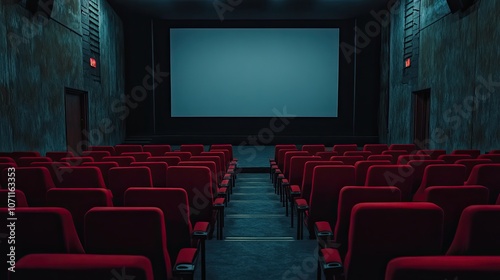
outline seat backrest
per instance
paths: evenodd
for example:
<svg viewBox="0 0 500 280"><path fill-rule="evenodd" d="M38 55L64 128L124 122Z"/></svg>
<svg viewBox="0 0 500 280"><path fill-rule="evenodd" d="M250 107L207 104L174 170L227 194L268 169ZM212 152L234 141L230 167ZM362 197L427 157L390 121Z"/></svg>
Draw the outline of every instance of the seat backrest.
<svg viewBox="0 0 500 280"><path fill-rule="evenodd" d="M487 154L500 154L500 149L494 149L489 151L488 150Z"/></svg>
<svg viewBox="0 0 500 280"><path fill-rule="evenodd" d="M414 183L412 189L412 193L415 193L419 187L422 181L423 176L425 169L428 165L439 164L444 164L446 163L442 160L410 160L407 164L413 167L414 171Z"/></svg>
<svg viewBox="0 0 500 280"><path fill-rule="evenodd" d="M295 156L310 156L310 154L308 152L304 151L289 151L285 153L285 155L284 162L282 171L286 179L287 178L288 180L289 176L290 167L289 169L291 158Z"/></svg>
<svg viewBox="0 0 500 280"><path fill-rule="evenodd" d="M17 162L18 159L22 157L39 157L41 156L39 152L37 151L15 151L10 153L10 157L14 159Z"/></svg>
<svg viewBox="0 0 500 280"><path fill-rule="evenodd" d="M147 159L148 162L163 162L167 163L168 166L176 166L181 160L181 158L177 156L154 156Z"/></svg>
<svg viewBox="0 0 500 280"><path fill-rule="evenodd" d="M452 279L461 280L473 280L477 279L486 280L495 280L499 279L500 273L500 256L423 256L421 257L402 257L391 260L387 266L385 280L419 280L423 279L434 280Z"/></svg>
<svg viewBox="0 0 500 280"><path fill-rule="evenodd" d="M220 152L224 153L224 161L226 165L227 167L231 161L231 155L229 151L230 150L224 149L211 149L210 152Z"/></svg>
<svg viewBox="0 0 500 280"><path fill-rule="evenodd" d="M430 155L414 153L412 154L410 154L400 155L397 160L397 164L409 164L407 163L411 160L430 160L432 159Z"/></svg>
<svg viewBox="0 0 500 280"><path fill-rule="evenodd" d="M190 152L192 156L200 155L203 151L204 153L204 145L200 144L182 144L180 147L180 151L183 152Z"/></svg>
<svg viewBox="0 0 500 280"><path fill-rule="evenodd" d="M404 150L409 154L417 150L417 148L415 144L392 144L389 146L389 150Z"/></svg>
<svg viewBox="0 0 500 280"><path fill-rule="evenodd" d="M219 183L222 179L224 174L222 174L221 165L222 167L221 159L219 155L213 156L208 156L204 155L206 156L194 156L189 159L189 161L200 161L204 162L209 161L215 163L216 171L217 172L211 175L216 175L216 178L213 180L218 182ZM193 166L192 164L188 164L187 166ZM208 167L210 168L211 167L207 166Z"/></svg>
<svg viewBox="0 0 500 280"><path fill-rule="evenodd" d="M457 164L461 164L465 166L466 168L466 178L468 178L474 166L479 164L483 164L494 163L489 159L480 159L474 158L472 159L461 159L454 162Z"/></svg>
<svg viewBox="0 0 500 280"><path fill-rule="evenodd" d="M371 152L367 151L346 151L344 154L344 156L362 156L363 158L363 160L367 160L367 159L371 154Z"/></svg>
<svg viewBox="0 0 500 280"><path fill-rule="evenodd" d="M226 158L224 152L218 151L211 151L209 152L202 152L201 151L200 156L217 156L220 158L220 162L219 169L218 169L221 173L225 172L227 167Z"/></svg>
<svg viewBox="0 0 500 280"><path fill-rule="evenodd" d="M498 205L500 205L500 193L498 196L495 204Z"/></svg>
<svg viewBox="0 0 500 280"><path fill-rule="evenodd" d="M46 167L49 172L56 187L59 187L60 183L62 182L64 173L60 171L60 169L58 168L65 167L70 167L70 164L66 162L34 162L29 166L34 167Z"/></svg>
<svg viewBox="0 0 500 280"><path fill-rule="evenodd" d="M477 157L480 159L489 159L493 162L496 163L500 163L500 154L483 154Z"/></svg>
<svg viewBox="0 0 500 280"><path fill-rule="evenodd" d="M492 163L488 164L481 164L474 166L470 174L465 183L465 185L481 185L487 187L489 190L490 199L489 203L494 205L496 197L500 194L500 164L496 163Z"/></svg>
<svg viewBox="0 0 500 280"><path fill-rule="evenodd" d="M478 185L472 186L432 186L425 189L423 201L434 203L444 210L444 228L443 249L446 250L450 245L454 237L459 220L463 210L470 205L483 205L488 204L489 192L487 188Z"/></svg>
<svg viewBox="0 0 500 280"><path fill-rule="evenodd" d="M450 153L453 154L461 154L470 155L473 159L478 157L481 153L481 151L477 149L460 149L458 150L454 150Z"/></svg>
<svg viewBox="0 0 500 280"><path fill-rule="evenodd" d="M0 163L13 163L17 165L15 160L13 158L9 157L0 157Z"/></svg>
<svg viewBox="0 0 500 280"><path fill-rule="evenodd" d="M219 179L217 175L218 173L218 169L215 161L194 161L188 160L190 161L184 161L180 162L178 166L204 166L209 168L211 173L212 183L212 192L214 195L217 194L219 183Z"/></svg>
<svg viewBox="0 0 500 280"><path fill-rule="evenodd" d="M500 205L473 205L464 209L460 218L453 241L445 255L456 255L479 256L494 255L498 256L500 251L500 222Z"/></svg>
<svg viewBox="0 0 500 280"><path fill-rule="evenodd" d="M108 162L92 162L82 163L81 167L82 166L84 167L91 166L96 167L100 169L102 177L106 186L109 186L109 179L108 175L109 173L109 169L113 168L114 167L119 167L118 163L114 161L110 161Z"/></svg>
<svg viewBox="0 0 500 280"><path fill-rule="evenodd" d="M164 156L165 153L171 151L171 146L169 145L143 145L143 151L151 153L152 156Z"/></svg>
<svg viewBox="0 0 500 280"><path fill-rule="evenodd" d="M141 145L135 144L119 144L121 145L116 145L114 146L115 150L115 154L118 156L125 152L143 152L143 149Z"/></svg>
<svg viewBox="0 0 500 280"><path fill-rule="evenodd" d="M14 254L17 261L26 255L36 253L66 253L85 254L84 250L81 244L74 226L71 214L66 209L53 207L22 207L15 209L15 216L18 221L8 221L9 213L11 211L6 208L0 208L0 217L2 221L6 221L5 226L0 227L0 235L10 236L10 231L15 231L15 244L10 244L6 241L0 243L0 249L2 253L0 256L2 274L6 275L7 269L8 253L11 252L10 247L15 246ZM15 227L6 227L11 224Z"/></svg>
<svg viewBox="0 0 500 280"><path fill-rule="evenodd" d="M62 174L62 181L58 185L59 188L107 188L103 178L101 171L98 167L92 166L73 166L71 167L60 167L59 170Z"/></svg>
<svg viewBox="0 0 500 280"><path fill-rule="evenodd" d="M77 188L67 189L55 188L47 192L47 206L66 208L71 213L76 230L81 241L84 242L84 217L88 210L92 209L94 207L113 207L112 199L112 195L111 191L107 189Z"/></svg>
<svg viewBox="0 0 500 280"><path fill-rule="evenodd" d="M47 190L56 187L47 168L43 167L21 167L15 169L15 172L11 172L8 168L2 171L2 186L8 186L9 178L15 177L15 185L16 189L23 191L30 206L44 206L46 202L46 198L45 198Z"/></svg>
<svg viewBox="0 0 500 280"><path fill-rule="evenodd" d="M387 165L391 164L391 162L387 160L381 160L377 161L373 160L369 161L370 160L367 160L363 161L357 161L354 166L355 166L356 177L356 181L355 185L360 186L364 186L366 179L366 175L369 167L373 165Z"/></svg>
<svg viewBox="0 0 500 280"><path fill-rule="evenodd" d="M55 162L60 161L62 158L67 157L74 157L74 155L72 152L68 151L54 151L50 152L46 152L45 156L50 158Z"/></svg>
<svg viewBox="0 0 500 280"><path fill-rule="evenodd" d="M303 181L302 179L301 190L301 197L307 201L309 201L313 179L313 172L315 167L318 166L332 166L343 165L343 163L339 161L328 161L321 160L317 161L307 161L304 166Z"/></svg>
<svg viewBox="0 0 500 280"><path fill-rule="evenodd" d="M470 155L466 154L447 154L443 155L438 156L438 160L442 160L446 162L445 163L449 164L453 164L454 163L458 160L463 159L472 159L472 157Z"/></svg>
<svg viewBox="0 0 500 280"><path fill-rule="evenodd" d="M389 148L387 144L365 144L363 147L363 151L368 151L372 153L372 155L381 155L383 151L388 150Z"/></svg>
<svg viewBox="0 0 500 280"><path fill-rule="evenodd" d="M387 264L391 259L402 256L429 256L441 254L442 238L443 212L438 206L431 203L394 202L386 203L368 202L355 205L352 210L348 241L348 250L344 262L344 271L348 280L384 279L385 272Z"/></svg>
<svg viewBox="0 0 500 280"><path fill-rule="evenodd" d="M111 156L111 153L108 151L83 151L82 154L82 156L85 156L92 157L96 163L97 162L102 161L103 158L109 156Z"/></svg>
<svg viewBox="0 0 500 280"><path fill-rule="evenodd" d="M192 246L191 241L192 226L189 217L189 205L187 192L183 189L177 188L130 188L125 192L124 207L156 207L162 210L166 227L167 245L169 255L171 260L176 260L179 251L183 248L188 248Z"/></svg>
<svg viewBox="0 0 500 280"><path fill-rule="evenodd" d="M335 225L337 217L338 201L340 190L345 186L352 186L355 182L355 170L353 166L339 165L337 166L316 166L313 170L313 178L309 202L309 209L308 224L310 229L316 221L326 221L330 223L330 225Z"/></svg>
<svg viewBox="0 0 500 280"><path fill-rule="evenodd" d="M422 181L413 198L414 201L422 201L424 192L427 187L432 186L452 186L463 185L466 179L465 175L466 173L466 169L464 165L456 164L438 164L436 165L430 165L426 166L422 179Z"/></svg>
<svg viewBox="0 0 500 280"><path fill-rule="evenodd" d="M27 202L25 194L20 190L17 189L13 192L9 191L9 189L0 189L0 208L2 207L7 208L7 207L11 208L20 207L27 207L29 206Z"/></svg>
<svg viewBox="0 0 500 280"><path fill-rule="evenodd" d="M307 145L303 145L301 148L302 151L306 151L309 152L310 155L314 155L318 152L324 152L326 148L324 144L311 144Z"/></svg>
<svg viewBox="0 0 500 280"><path fill-rule="evenodd" d="M279 145L275 145L274 158L274 160L278 161L278 155L280 150L283 149L297 150L297 148L295 144L277 144Z"/></svg>
<svg viewBox="0 0 500 280"><path fill-rule="evenodd" d="M357 144L337 144L333 146L332 151L333 151L337 152L339 156L343 156L346 151L357 151L358 149L358 148Z"/></svg>
<svg viewBox="0 0 500 280"><path fill-rule="evenodd" d="M385 160L389 161L394 164L395 162L394 157L392 155L388 154L383 154L385 155L379 154L381 155L370 155L367 159L367 160L372 161L372 160L376 161Z"/></svg>
<svg viewBox="0 0 500 280"><path fill-rule="evenodd" d="M166 176L167 172L168 164L164 162L134 162L130 165L131 167L142 166L150 168L153 186L154 187L166 187L167 183L167 178Z"/></svg>
<svg viewBox="0 0 500 280"><path fill-rule="evenodd" d="M124 152L120 155L125 156L130 156L134 157L135 161L138 162L143 162L147 161L148 158L152 156L151 153L147 152Z"/></svg>
<svg viewBox="0 0 500 280"><path fill-rule="evenodd" d="M164 156L175 156L180 158L182 160L180 161L189 160L192 155L190 152L172 151L164 154Z"/></svg>
<svg viewBox="0 0 500 280"><path fill-rule="evenodd" d="M135 167L115 167L110 169L108 175L110 183L108 188L112 191L115 205L120 206L123 204L123 197L126 190L130 187L142 187L144 188L153 187L150 168L143 166L137 166Z"/></svg>
<svg viewBox="0 0 500 280"><path fill-rule="evenodd" d="M277 163L279 170L280 168L282 172L284 172L284 168L285 154L290 151L298 151L297 148L293 147L295 148L283 148L279 149L277 157Z"/></svg>
<svg viewBox="0 0 500 280"><path fill-rule="evenodd" d="M440 155L444 155L447 154L446 150L442 149L429 149L425 150L418 150L417 153L420 154L425 154L431 156L431 157L433 160L437 160Z"/></svg>
<svg viewBox="0 0 500 280"><path fill-rule="evenodd" d="M399 189L395 187L387 187L369 188L358 186L346 186L341 189L339 196L338 209L336 225L330 225L334 227L334 242L342 245L339 247L339 251L343 257L347 251L348 245L348 237L350 220L352 209L356 204L364 202L401 202L401 193Z"/></svg>
<svg viewBox="0 0 500 280"><path fill-rule="evenodd" d="M89 146L89 149L87 150L94 151L105 151L109 152L111 156L113 156L117 155L117 154L114 147L112 146Z"/></svg>
<svg viewBox="0 0 500 280"><path fill-rule="evenodd" d="M304 168L305 164L309 161L317 161L321 160L321 157L317 156L293 156L290 160L289 172L288 173L289 177L288 178L290 185L299 185L303 182Z"/></svg>
<svg viewBox="0 0 500 280"><path fill-rule="evenodd" d="M135 162L135 158L131 156L112 156L108 157L105 157L101 160L104 162L116 162L119 166L120 167L128 167L133 162Z"/></svg>
<svg viewBox="0 0 500 280"><path fill-rule="evenodd" d="M172 279L172 268L170 259L167 248L167 242L163 212L159 208L153 207L95 207L89 210L85 216L85 241L87 253L96 254L142 255L146 257L151 261L154 274L154 279Z"/></svg>
<svg viewBox="0 0 500 280"><path fill-rule="evenodd" d="M230 155L230 160L232 160L234 159L233 148L231 144L212 144L210 148L210 150L212 150L225 149L229 151Z"/></svg>
<svg viewBox="0 0 500 280"><path fill-rule="evenodd" d="M391 155L393 159L392 158L392 163L396 164L398 160L399 156L404 155L406 155L411 154L406 150L389 150L382 152L382 155Z"/></svg>
<svg viewBox="0 0 500 280"><path fill-rule="evenodd" d="M115 279L154 280L151 262L145 256L134 256L83 254L30 254L20 259L16 264L15 272L9 275L11 280L47 279L58 280L68 279L77 280L106 280Z"/></svg>
<svg viewBox="0 0 500 280"><path fill-rule="evenodd" d="M327 160L325 161L331 160L329 159L333 156L338 156L338 153L333 151L326 151L322 152L318 152L314 155L319 156L320 156L322 160Z"/></svg>
<svg viewBox="0 0 500 280"><path fill-rule="evenodd" d="M345 156L333 156L329 159L332 161L339 161L343 162L344 165L349 165L354 166L356 162L364 160L364 157L362 156L347 156L343 155Z"/></svg>
<svg viewBox="0 0 500 280"><path fill-rule="evenodd" d="M88 156L78 157L80 156L74 156L76 157L71 157L61 158L60 162L66 162L70 164L72 166L80 166L82 163L87 162L94 162L94 160L92 157Z"/></svg>
<svg viewBox="0 0 500 280"><path fill-rule="evenodd" d="M36 162L52 162L52 159L48 157L21 157L17 159L17 165L20 167L29 167L31 163Z"/></svg>
<svg viewBox="0 0 500 280"><path fill-rule="evenodd" d="M414 176L414 172L413 168L409 165L374 165L369 167L367 173L365 182L365 186L394 186L401 190L401 201L411 201L411 192L413 184Z"/></svg>
<svg viewBox="0 0 500 280"><path fill-rule="evenodd" d="M173 167L168 167L167 174L168 181L167 183L167 187L172 188L181 188L187 191L190 208L190 220L193 225L200 221L213 223L213 204L214 198L212 190L212 183L211 172L208 167L200 166L175 166Z"/></svg>

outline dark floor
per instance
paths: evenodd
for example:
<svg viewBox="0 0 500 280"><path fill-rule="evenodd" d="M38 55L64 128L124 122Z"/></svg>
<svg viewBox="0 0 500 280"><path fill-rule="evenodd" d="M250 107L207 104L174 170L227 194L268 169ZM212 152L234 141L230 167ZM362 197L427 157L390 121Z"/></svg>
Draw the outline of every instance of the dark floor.
<svg viewBox="0 0 500 280"><path fill-rule="evenodd" d="M238 175L234 192L226 210L224 234L224 240L207 240L207 276L208 280L285 279L316 279L316 241L306 240L299 241L295 240L296 228L290 228L290 217L285 217L285 209L281 205L278 197L274 192L273 186L269 178L269 174L253 173L243 173Z"/></svg>

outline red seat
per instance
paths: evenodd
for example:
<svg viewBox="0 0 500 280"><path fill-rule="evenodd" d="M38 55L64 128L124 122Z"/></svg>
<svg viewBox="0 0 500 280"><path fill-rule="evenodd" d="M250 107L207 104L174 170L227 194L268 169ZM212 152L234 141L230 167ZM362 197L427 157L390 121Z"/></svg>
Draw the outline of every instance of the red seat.
<svg viewBox="0 0 500 280"><path fill-rule="evenodd" d="M489 191L490 198L489 203L494 205L496 197L500 194L500 164L493 163L491 164L481 164L474 166L469 176L466 180L465 185L481 185L487 187Z"/></svg>
<svg viewBox="0 0 500 280"><path fill-rule="evenodd" d="M410 153L406 150L387 150L382 153L382 155L391 155L392 157L392 163L395 164L397 163L399 156L404 155L409 155Z"/></svg>
<svg viewBox="0 0 500 280"><path fill-rule="evenodd" d="M339 153L338 154L338 156L343 156L346 151L356 151L358 150L358 146L355 144L338 144L333 146L332 151Z"/></svg>
<svg viewBox="0 0 500 280"><path fill-rule="evenodd" d="M500 222L500 205L473 205L464 209L460 218L454 239L446 254L451 255L478 256L498 256L500 251Z"/></svg>
<svg viewBox="0 0 500 280"><path fill-rule="evenodd" d="M496 163L500 163L500 154L483 154L478 157L478 159L490 159L492 162Z"/></svg>
<svg viewBox="0 0 500 280"><path fill-rule="evenodd" d="M16 163L18 159L22 157L39 157L41 156L39 152L37 151L15 151L10 153L10 157L16 161Z"/></svg>
<svg viewBox="0 0 500 280"><path fill-rule="evenodd" d="M192 156L196 156L201 154L205 149L204 150L204 145L200 144L182 144L180 147L180 151L183 152L187 152L191 153Z"/></svg>
<svg viewBox="0 0 500 280"><path fill-rule="evenodd" d="M444 210L444 230L443 249L447 250L453 240L462 211L467 207L471 205L477 205L488 204L489 193L488 189L482 186L432 186L425 189L423 197L423 201L434 203Z"/></svg>
<svg viewBox="0 0 500 280"><path fill-rule="evenodd" d="M108 174L110 183L111 184L107 187L112 191L114 200L113 199L114 205L119 206L123 205L123 197L126 190L131 187L153 187L150 169L148 167L141 166L137 167L115 167L110 169Z"/></svg>
<svg viewBox="0 0 500 280"><path fill-rule="evenodd" d="M173 152L168 152L163 155L166 156L173 156L178 157L182 160L180 161L189 160L192 155L190 152L179 152L171 151Z"/></svg>
<svg viewBox="0 0 500 280"><path fill-rule="evenodd" d="M431 203L392 202L384 203L360 203L354 206L352 210L348 240L348 251L343 262L337 250L331 248L321 249L320 253L319 264L325 275L325 279L333 279L333 275L340 276L343 267L346 280L384 279L386 267L390 260L402 256L429 256L441 254L442 239L443 211L437 206Z"/></svg>
<svg viewBox="0 0 500 280"><path fill-rule="evenodd" d="M135 158L131 156L111 156L109 157L105 157L101 160L104 162L115 162L121 167L128 167L133 162L135 162Z"/></svg>
<svg viewBox="0 0 500 280"><path fill-rule="evenodd" d="M413 168L409 165L374 165L369 167L367 173L366 177L365 186L394 186L401 190L401 201L411 201L411 192L413 184L414 176L414 172Z"/></svg>
<svg viewBox="0 0 500 280"><path fill-rule="evenodd" d="M301 185L301 193L300 197L306 201L308 203L309 201L311 190L313 179L313 172L315 167L318 166L332 166L343 165L343 163L339 161L325 161L322 160L318 161L307 161L304 166L303 177Z"/></svg>
<svg viewBox="0 0 500 280"><path fill-rule="evenodd" d="M401 257L393 259L388 263L386 273L385 280L441 280L445 279L454 280L474 280L478 279L485 280L495 280L500 279L500 256L423 256L421 257Z"/></svg>
<svg viewBox="0 0 500 280"><path fill-rule="evenodd" d="M463 185L466 178L465 176L466 170L465 165L453 164L440 164L436 165L430 165L425 168L424 173L421 184L416 192L413 197L413 201L422 201L424 198L424 192L427 187L434 186L454 186Z"/></svg>
<svg viewBox="0 0 500 280"><path fill-rule="evenodd" d="M29 167L31 163L36 162L52 162L52 159L48 157L21 157L17 159L17 165L20 167Z"/></svg>
<svg viewBox="0 0 500 280"><path fill-rule="evenodd" d="M159 208L153 207L94 207L85 214L85 248L88 254L109 254L132 255L141 255L147 257L151 262L155 279L173 280L171 261L167 249L167 242L163 212Z"/></svg>
<svg viewBox="0 0 500 280"><path fill-rule="evenodd" d="M117 154L114 147L112 146L89 146L88 150L93 151L105 151L109 152L111 156L113 156L117 155Z"/></svg>
<svg viewBox="0 0 500 280"><path fill-rule="evenodd" d="M432 159L430 155L420 154L416 153L418 154L412 154L400 155L397 160L397 164L408 164L409 161L414 160L430 160Z"/></svg>
<svg viewBox="0 0 500 280"><path fill-rule="evenodd" d="M410 154L416 151L417 149L416 145L414 144L391 144L388 150L404 150L408 153L406 154Z"/></svg>
<svg viewBox="0 0 500 280"><path fill-rule="evenodd" d="M171 151L171 146L169 145L144 145L143 147L143 151L146 152L150 152L152 156L164 156L165 153Z"/></svg>
<svg viewBox="0 0 500 280"><path fill-rule="evenodd" d="M444 155L440 155L438 158L438 160L442 160L446 162L445 163L449 164L453 164L454 163L458 160L465 159L471 159L473 158L469 155L465 154L448 154Z"/></svg>
<svg viewBox="0 0 500 280"><path fill-rule="evenodd" d="M389 148L387 144L365 144L363 147L363 151L368 151L372 153L372 155L381 155L383 151L388 150Z"/></svg>
<svg viewBox="0 0 500 280"><path fill-rule="evenodd" d="M111 153L108 151L84 151L83 153L82 151L82 156L92 157L95 162L103 161L101 160L104 159L102 158L111 156Z"/></svg>
<svg viewBox="0 0 500 280"><path fill-rule="evenodd" d="M425 154L431 156L431 157L433 160L437 160L439 156L447 154L446 150L442 149L431 149L429 150L420 150L416 152L419 154Z"/></svg>
<svg viewBox="0 0 500 280"><path fill-rule="evenodd" d="M144 166L149 168L151 172L153 187L166 187L167 185L167 172L168 164L164 162L134 162L130 164L130 167L140 166Z"/></svg>
<svg viewBox="0 0 500 280"><path fill-rule="evenodd" d="M92 209L94 207L113 207L112 198L112 194L110 190L106 189L77 188L67 189L61 189L55 188L48 191L46 197L48 206L65 208L71 213L76 230L81 241L84 242L84 217L88 210Z"/></svg>
<svg viewBox="0 0 500 280"><path fill-rule="evenodd" d="M62 181L58 185L59 188L106 188L103 177L101 171L98 167L90 166L74 166L70 167L60 167L58 171L62 173Z"/></svg>
<svg viewBox="0 0 500 280"><path fill-rule="evenodd" d="M401 202L401 193L399 189L395 187L386 187L370 188L355 186L346 186L341 189L339 196L337 220L335 225L331 225L326 222L317 222L315 230L320 248L337 247L342 258L343 258L347 252L348 246L348 237L350 224L350 220L352 209L356 204L364 202ZM334 227L335 231L330 230Z"/></svg>
<svg viewBox="0 0 500 280"><path fill-rule="evenodd" d="M380 155L372 155L367 158L367 160L372 161L381 161L379 160L390 161L391 163L395 163L394 157L391 155L387 154L383 155L382 154Z"/></svg>
<svg viewBox="0 0 500 280"><path fill-rule="evenodd" d="M425 169L428 165L441 164L442 164L446 163L442 160L409 160L408 165L412 166L414 170L414 181L412 189L412 195L416 192L420 185L421 184Z"/></svg>
<svg viewBox="0 0 500 280"><path fill-rule="evenodd" d="M486 153L488 154L500 154L500 150L499 149L493 149L495 150L490 150L490 151Z"/></svg>
<svg viewBox="0 0 500 280"><path fill-rule="evenodd" d="M11 252L10 247L15 246L15 260L19 260L26 255L36 253L67 253L84 254L85 252L81 244L74 226L72 217L69 211L63 208L47 207L22 207L15 209L15 213L16 221L8 221L7 218L11 216L6 208L0 208L0 219L7 222L0 229L1 234L9 235L7 224L14 223L16 227L11 229L15 232L15 245L5 242L0 242L0 250L2 253L0 256L0 264L2 279L6 279L8 260L7 254Z"/></svg>
<svg viewBox="0 0 500 280"><path fill-rule="evenodd" d="M101 280L120 279L124 280L128 279L139 280L154 280L151 263L148 258L141 256L134 256L83 254L29 254L19 260L16 264L16 272L9 275L11 280L25 280L40 279L63 280L71 279L72 280Z"/></svg>
<svg viewBox="0 0 500 280"><path fill-rule="evenodd" d="M350 165L354 166L356 162L365 160L363 156L333 156L329 159L332 161L339 161L343 162L344 165Z"/></svg>
<svg viewBox="0 0 500 280"><path fill-rule="evenodd" d="M471 159L463 159L455 161L456 164L461 164L465 166L466 168L466 178L468 178L474 166L480 164L484 164L493 163L491 160L487 159L480 159L475 158Z"/></svg>
<svg viewBox="0 0 500 280"><path fill-rule="evenodd" d="M368 160L364 161L359 161L355 163L356 182L355 185L360 186L364 186L366 179L367 172L369 167L373 165L387 165L391 164L391 162L387 160L377 161L373 160L369 161Z"/></svg>
<svg viewBox="0 0 500 280"><path fill-rule="evenodd" d="M96 167L100 169L102 177L106 186L109 186L109 179L108 175L109 173L109 169L113 168L114 167L119 167L118 163L113 161L108 161L110 162L92 162L82 163L81 167L82 166L84 167L89 166Z"/></svg>
<svg viewBox="0 0 500 280"><path fill-rule="evenodd" d="M16 161L10 157L0 157L0 163L12 163L16 164Z"/></svg>
<svg viewBox="0 0 500 280"><path fill-rule="evenodd" d="M32 164L31 162L31 167L43 167L47 168L56 187L59 187L60 183L62 182L64 173L58 168L65 167L70 167L70 164L66 162L33 162Z"/></svg>
<svg viewBox="0 0 500 280"><path fill-rule="evenodd" d="M141 145L135 144L119 144L121 145L116 145L114 146L115 150L115 154L118 156L126 152L143 152L143 149Z"/></svg>
<svg viewBox="0 0 500 280"><path fill-rule="evenodd" d="M326 151L322 152L318 152L314 155L319 156L320 156L322 160L327 160L325 161L331 160L329 159L333 156L338 156L338 153L333 151Z"/></svg>
<svg viewBox="0 0 500 280"><path fill-rule="evenodd" d="M94 162L94 159L91 157L88 156L84 157L69 157L63 158L62 157L61 162L66 162L70 164L72 166L80 166L82 163L87 162Z"/></svg>
<svg viewBox="0 0 500 280"><path fill-rule="evenodd" d="M176 166L181 160L181 158L177 156L154 156L147 159L148 162L163 162L167 163L168 166Z"/></svg>
<svg viewBox="0 0 500 280"><path fill-rule="evenodd" d="M53 162L57 162L61 160L62 158L67 157L74 157L74 155L72 152L66 151L55 151L51 152L46 152L46 155L44 156L51 158Z"/></svg>
<svg viewBox="0 0 500 280"><path fill-rule="evenodd" d="M367 151L346 151L344 154L344 156L362 156L363 158L363 160L367 160L368 158L371 154L371 152Z"/></svg>
<svg viewBox="0 0 500 280"><path fill-rule="evenodd" d="M56 187L49 172L46 167L21 167L15 169L15 185L16 189L23 191L26 196L27 201L30 206L44 206L46 202L46 198L45 197L47 190ZM2 173L2 186L8 186L8 178L12 176L8 169L4 169Z"/></svg>
<svg viewBox="0 0 500 280"><path fill-rule="evenodd" d="M301 148L302 151L306 151L309 152L310 155L314 155L319 152L324 152L326 147L325 146L324 144L310 144L308 145L303 145Z"/></svg>
<svg viewBox="0 0 500 280"><path fill-rule="evenodd" d="M481 153L481 151L477 149L464 149L460 150L461 149L457 150L453 150L451 154L454 155L469 155L474 159L478 157Z"/></svg>
<svg viewBox="0 0 500 280"><path fill-rule="evenodd" d="M9 191L9 189L0 189L0 208L5 208L10 207L8 208L23 207L27 207L29 206L27 202L26 198L24 194L21 190L16 189L14 192ZM16 206L14 207L11 206Z"/></svg>
<svg viewBox="0 0 500 280"><path fill-rule="evenodd" d="M235 159L234 157L233 148L231 144L212 144L210 148L210 150L221 149L225 149L229 151L230 155L230 160L233 161L237 161L236 157Z"/></svg>
<svg viewBox="0 0 500 280"><path fill-rule="evenodd" d="M225 197L227 201L228 195L227 187L223 187L219 188L220 185L218 173L218 165L213 161L207 159L206 161L201 161L193 160L180 162L178 166L203 166L209 168L211 173L212 182L211 186L212 192L215 196ZM215 158L219 159L218 157Z"/></svg>
<svg viewBox="0 0 500 280"><path fill-rule="evenodd" d="M143 162L147 161L148 158L152 156L151 153L147 152L124 152L120 155L123 156L130 156L134 157L135 161L138 162Z"/></svg>

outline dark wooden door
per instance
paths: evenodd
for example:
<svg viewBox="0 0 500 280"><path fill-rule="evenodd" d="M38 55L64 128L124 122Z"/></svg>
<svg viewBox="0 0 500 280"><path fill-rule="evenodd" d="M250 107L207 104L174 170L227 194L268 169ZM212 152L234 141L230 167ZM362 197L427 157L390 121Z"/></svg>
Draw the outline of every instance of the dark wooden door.
<svg viewBox="0 0 500 280"><path fill-rule="evenodd" d="M66 137L67 148L78 153L86 149L87 141L85 131L88 131L87 119L87 92L66 88L65 91Z"/></svg>
<svg viewBox="0 0 500 280"><path fill-rule="evenodd" d="M430 89L427 89L415 92L414 93L414 126L414 139L416 144L422 149L428 148L429 138L430 114Z"/></svg>

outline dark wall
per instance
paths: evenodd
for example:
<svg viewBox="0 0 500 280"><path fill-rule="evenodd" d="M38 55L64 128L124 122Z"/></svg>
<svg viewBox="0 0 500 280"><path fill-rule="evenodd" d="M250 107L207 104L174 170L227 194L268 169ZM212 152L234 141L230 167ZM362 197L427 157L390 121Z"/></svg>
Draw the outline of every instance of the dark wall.
<svg viewBox="0 0 500 280"><path fill-rule="evenodd" d="M269 27L340 27L340 42L355 48L355 28L357 23L363 29L367 19L363 19L358 22L354 20L332 21L204 21L172 21L131 18L125 21L125 36L127 59L127 91L142 84L148 73L144 68L153 65L161 74L157 75L156 86L148 90L146 95L131 113L127 123L127 137L149 136L155 141L175 144L193 142L211 143L216 142L230 142L234 144L272 144L280 142L309 143L377 142L378 131L377 118L380 81L379 77L380 45L379 36L373 36L371 42L360 52L346 55L340 50L331 50L339 52L340 61L339 96L339 118L294 118L278 119L275 124L273 118L170 118L170 79L167 73L170 69L169 38L169 27L217 27L221 28L240 27L264 28Z"/></svg>
<svg viewBox="0 0 500 280"><path fill-rule="evenodd" d="M415 79L408 82L402 78L403 52L402 46L404 30L403 2L391 18L391 25L386 31L388 35L384 36L382 65L388 65L390 69L383 72L382 79L383 83L390 79L388 90L381 91L381 98L388 100L389 115L388 138L389 143L412 142L413 136L410 129L412 122L412 92L427 88L431 88L430 113L430 137L426 140L430 148L441 148L450 151L454 149L476 148L485 151L500 147L500 130L498 129L500 121L500 101L498 97L500 76L498 61L500 57L500 35L498 14L500 13L500 1L479 1L469 9L452 14L449 9L445 0L421 0L419 8L420 12L419 25L419 53ZM385 105L380 109L384 110Z"/></svg>
<svg viewBox="0 0 500 280"><path fill-rule="evenodd" d="M90 66L83 61L82 46L82 26L80 1L69 1L55 0L51 18L37 21L29 12L14 1L0 1L0 151L37 150L41 152L59 150L66 150L66 139L64 89L66 87L88 91L89 113L89 137L93 144L115 144L124 141L124 129L122 122L112 104L116 102L124 92L124 64L123 29L121 20L105 0L99 0L100 14L100 60L101 82L94 82L85 78L84 69Z"/></svg>

